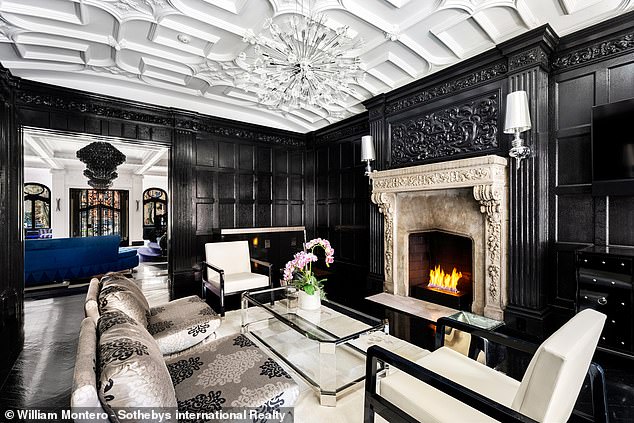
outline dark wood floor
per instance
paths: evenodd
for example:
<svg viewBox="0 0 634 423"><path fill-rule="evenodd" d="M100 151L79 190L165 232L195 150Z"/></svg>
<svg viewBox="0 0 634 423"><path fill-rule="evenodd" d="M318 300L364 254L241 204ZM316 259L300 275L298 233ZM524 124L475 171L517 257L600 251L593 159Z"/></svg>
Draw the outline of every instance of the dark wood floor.
<svg viewBox="0 0 634 423"><path fill-rule="evenodd" d="M57 291L55 297L39 299L43 294L35 295L25 301L25 346L0 391L0 407L6 409L31 408L54 411L69 408L73 374L80 324L84 317L85 288L71 288L63 292ZM166 264L143 264L135 269L134 278L142 288L152 306L169 300Z"/></svg>
<svg viewBox="0 0 634 423"><path fill-rule="evenodd" d="M25 302L25 346L8 378L0 390L0 405L2 409L28 408L56 411L69 408L73 371L80 323L83 318L83 305L86 296L84 290L76 294L44 299L30 299ZM390 319L390 326L393 334L430 349L431 341L428 323L382 308L363 299L366 294L345 288L351 284L329 284L328 290L330 299L359 309L375 316ZM611 421L619 423L634 422L634 361L617 359L612 356L600 355L595 358L605 368L608 381L608 396ZM169 300L166 265L146 265L139 268L134 277L142 287L152 306ZM582 392L578 405L582 410L588 407L587 392Z"/></svg>

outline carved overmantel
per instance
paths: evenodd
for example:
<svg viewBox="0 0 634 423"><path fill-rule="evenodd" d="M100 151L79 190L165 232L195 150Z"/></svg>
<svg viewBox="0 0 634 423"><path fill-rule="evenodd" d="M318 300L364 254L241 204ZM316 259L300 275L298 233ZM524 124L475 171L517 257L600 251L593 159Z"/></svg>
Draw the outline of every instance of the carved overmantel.
<svg viewBox="0 0 634 423"><path fill-rule="evenodd" d="M438 229L448 230L470 237L474 242L474 291L472 311L502 321L507 299L507 274L508 260L506 252L508 241L508 189L507 158L491 155L410 167L371 172L372 200L378 207L384 218L384 291L405 296L409 295L408 266L401 258L407 256L407 235L413 232ZM444 195L449 192L454 193L442 201L454 201L461 214L460 220L469 221L468 225L450 225L452 220L444 216L429 216L441 211L429 211L424 207L411 207L412 201L419 201L420 206L432 201L436 195ZM465 194L470 188L469 196L474 203L473 207L464 207ZM417 200L416 192L422 194ZM437 221L448 222L439 225Z"/></svg>

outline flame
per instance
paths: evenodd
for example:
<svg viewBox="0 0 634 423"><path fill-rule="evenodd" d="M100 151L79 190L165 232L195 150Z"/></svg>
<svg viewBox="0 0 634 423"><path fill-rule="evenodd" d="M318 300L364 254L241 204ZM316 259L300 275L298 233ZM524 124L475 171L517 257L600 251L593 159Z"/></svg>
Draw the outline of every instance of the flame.
<svg viewBox="0 0 634 423"><path fill-rule="evenodd" d="M462 276L462 272L457 272L455 266L452 271L451 274L447 273L447 274L440 268L440 264L430 271L430 278L429 282L428 287L451 292L458 293L457 285L459 280Z"/></svg>

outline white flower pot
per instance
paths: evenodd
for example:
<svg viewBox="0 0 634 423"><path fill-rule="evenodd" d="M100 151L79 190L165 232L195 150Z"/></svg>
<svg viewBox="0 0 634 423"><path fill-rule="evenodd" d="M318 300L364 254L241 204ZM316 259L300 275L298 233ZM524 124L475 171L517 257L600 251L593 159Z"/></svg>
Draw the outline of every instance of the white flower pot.
<svg viewBox="0 0 634 423"><path fill-rule="evenodd" d="M298 307L303 310L318 310L321 306L321 299L319 291L316 292L312 295L310 295L305 292L300 290L298 300Z"/></svg>

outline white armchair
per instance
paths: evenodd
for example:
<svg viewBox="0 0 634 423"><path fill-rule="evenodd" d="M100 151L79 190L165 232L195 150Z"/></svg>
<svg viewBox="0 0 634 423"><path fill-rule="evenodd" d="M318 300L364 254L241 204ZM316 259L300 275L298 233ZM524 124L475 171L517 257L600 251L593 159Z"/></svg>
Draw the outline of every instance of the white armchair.
<svg viewBox="0 0 634 423"><path fill-rule="evenodd" d="M220 298L220 315L225 316L225 296L238 294L247 290L272 286L271 278L272 264L256 259L250 258L248 241L234 241L230 242L205 243L205 260L202 264L202 290L203 298L206 298L207 290L212 292ZM268 269L268 276L251 272L251 262L262 266Z"/></svg>
<svg viewBox="0 0 634 423"><path fill-rule="evenodd" d="M589 368L591 373L597 369L597 365L590 366L606 316L589 308L579 313L546 340L537 348L521 382L446 347L441 347L414 363L408 361L379 347L371 347L368 351L366 376L365 423L374 422L374 412L391 421L424 422L481 422L502 421L531 422L565 422L569 419ZM395 366L398 370L377 381L377 364L379 360ZM605 418L605 390L593 388L593 394L602 393L603 397L595 406L601 416L594 416L601 420ZM527 351L522 341L514 340L506 345ZM471 335L486 335L475 331ZM603 374L599 366L601 379Z"/></svg>

